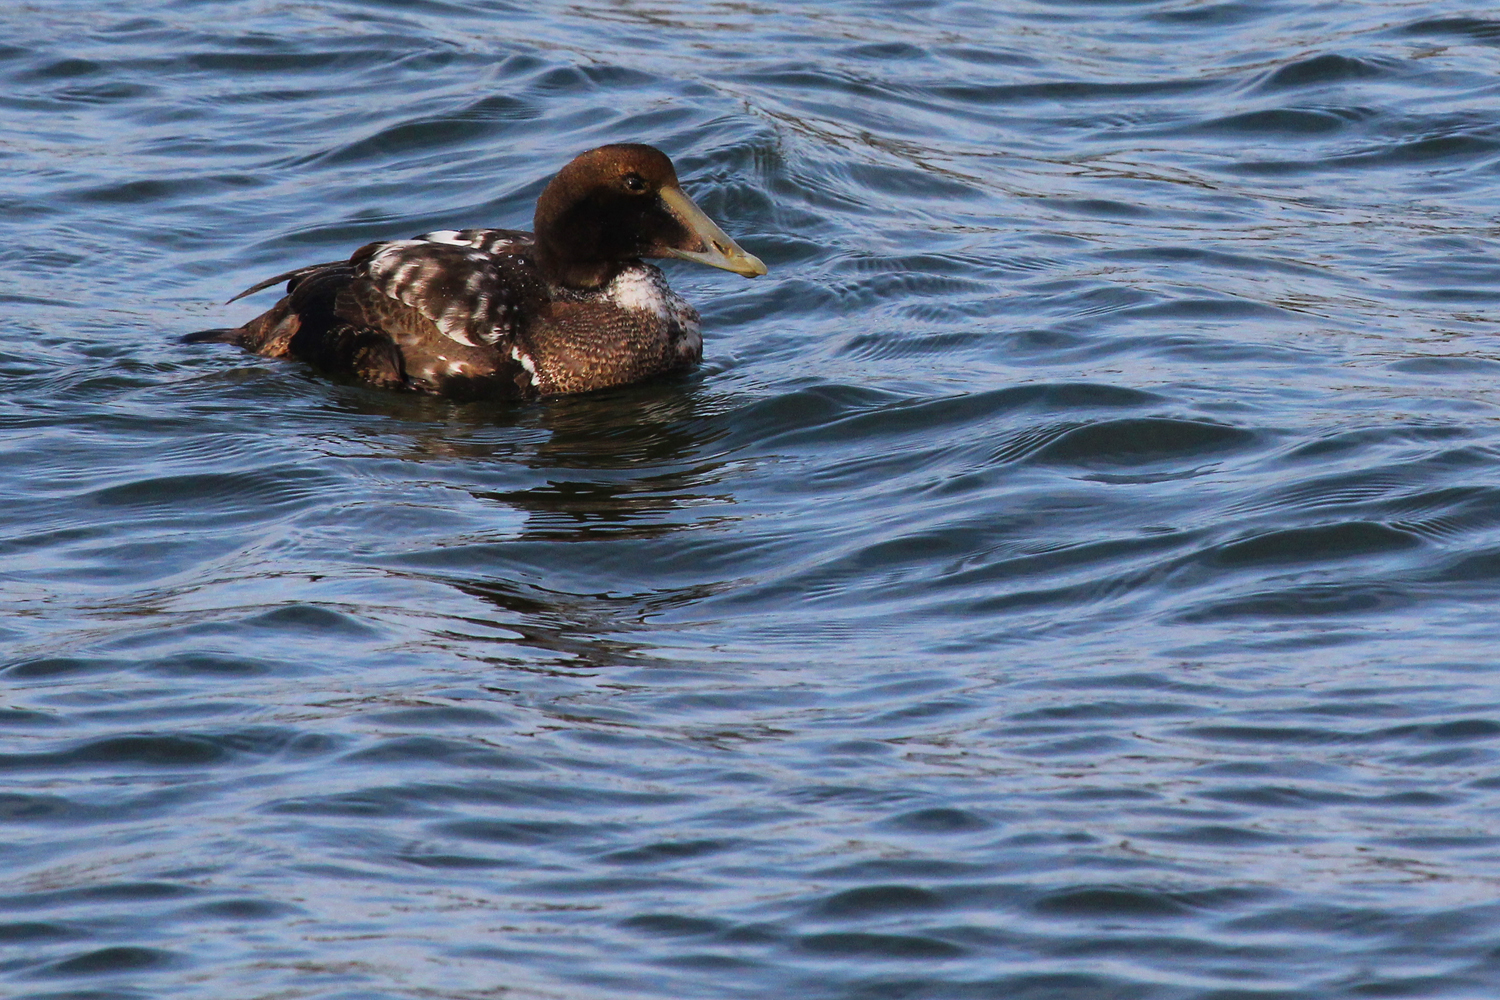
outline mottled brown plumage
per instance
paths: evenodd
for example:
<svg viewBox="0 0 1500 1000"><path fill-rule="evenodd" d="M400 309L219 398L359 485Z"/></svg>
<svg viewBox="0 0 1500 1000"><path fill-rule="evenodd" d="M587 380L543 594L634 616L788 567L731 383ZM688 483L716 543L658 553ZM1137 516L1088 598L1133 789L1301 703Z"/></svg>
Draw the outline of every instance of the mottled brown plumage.
<svg viewBox="0 0 1500 1000"><path fill-rule="evenodd" d="M348 260L301 267L257 284L237 298L286 280L288 293L269 310L237 329L202 331L186 340L231 342L264 356L298 358L324 371L384 386L451 396L531 396L581 392L627 383L695 363L702 357L698 313L668 287L661 271L641 258L670 256L693 260L752 277L766 272L762 263L738 247L682 193L669 158L647 145L605 146L579 155L552 179L537 202L534 234L510 230L442 231L360 247Z"/></svg>

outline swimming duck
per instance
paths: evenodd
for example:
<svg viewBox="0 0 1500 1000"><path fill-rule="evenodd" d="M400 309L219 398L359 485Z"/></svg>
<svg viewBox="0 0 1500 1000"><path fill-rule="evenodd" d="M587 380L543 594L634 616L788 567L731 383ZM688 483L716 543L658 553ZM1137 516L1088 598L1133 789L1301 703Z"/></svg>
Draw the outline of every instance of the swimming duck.
<svg viewBox="0 0 1500 1000"><path fill-rule="evenodd" d="M498 229L443 230L409 239L370 243L356 250L349 259L300 267L259 282L230 302L286 280L288 293L267 311L236 329L207 330L184 337L187 342L228 342L265 356L297 358L325 371L382 386L456 397L496 396L531 397L583 392L627 383L697 363L703 354L699 313L669 288L660 269L641 258L680 258L754 277L767 273L764 263L735 244L681 189L669 157L647 144L616 144L583 152L553 177L537 200L533 233Z"/></svg>

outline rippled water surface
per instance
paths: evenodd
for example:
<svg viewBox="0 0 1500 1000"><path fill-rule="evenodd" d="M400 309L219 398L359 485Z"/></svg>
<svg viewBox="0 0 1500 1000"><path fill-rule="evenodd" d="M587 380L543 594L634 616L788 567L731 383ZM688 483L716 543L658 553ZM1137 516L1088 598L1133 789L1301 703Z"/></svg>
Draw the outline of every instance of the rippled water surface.
<svg viewBox="0 0 1500 1000"><path fill-rule="evenodd" d="M851 1000L1242 1000L1500 996L1500 238L1500 19L1483 5L1369 0L644 2L53 0L0 11L0 648L0 994L60 998L847 998ZM301 367L176 338L247 318L272 299L221 303L265 275L434 227L524 226L548 176L582 148L633 139L665 148L697 202L772 269L759 281L673 263L670 278L705 314L706 362L690 376L537 405L455 404L328 382Z"/></svg>

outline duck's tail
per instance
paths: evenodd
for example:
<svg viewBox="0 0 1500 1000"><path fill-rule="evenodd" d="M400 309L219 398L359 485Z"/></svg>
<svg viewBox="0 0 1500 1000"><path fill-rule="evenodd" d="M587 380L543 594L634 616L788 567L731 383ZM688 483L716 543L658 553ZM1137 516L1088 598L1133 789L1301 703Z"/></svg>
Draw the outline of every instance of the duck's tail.
<svg viewBox="0 0 1500 1000"><path fill-rule="evenodd" d="M245 334L244 328L223 328L203 330L182 336L180 342L186 344L209 343L229 343L243 346Z"/></svg>
<svg viewBox="0 0 1500 1000"><path fill-rule="evenodd" d="M258 354L274 357L286 356L290 348L290 343L301 327L302 319L293 307L290 298L284 298L269 310L240 327L211 329L191 333L181 338L181 342L189 344L227 343Z"/></svg>

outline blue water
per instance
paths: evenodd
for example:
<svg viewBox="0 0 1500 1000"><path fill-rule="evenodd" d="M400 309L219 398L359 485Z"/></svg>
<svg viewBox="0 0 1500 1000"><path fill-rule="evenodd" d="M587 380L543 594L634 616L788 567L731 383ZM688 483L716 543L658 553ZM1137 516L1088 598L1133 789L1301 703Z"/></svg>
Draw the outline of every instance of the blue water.
<svg viewBox="0 0 1500 1000"><path fill-rule="evenodd" d="M1252 1000L1500 996L1500 17L1472 4L1396 0L647 2L58 0L0 11L0 949L0 994L33 998L498 998L509 1000ZM541 185L576 152L610 141L651 141L673 156L687 191L772 272L756 281L673 262L669 278L704 313L705 363L689 376L536 405L456 404L329 382L300 366L177 338L246 319L272 300L223 301L266 275L432 228L527 225Z"/></svg>

